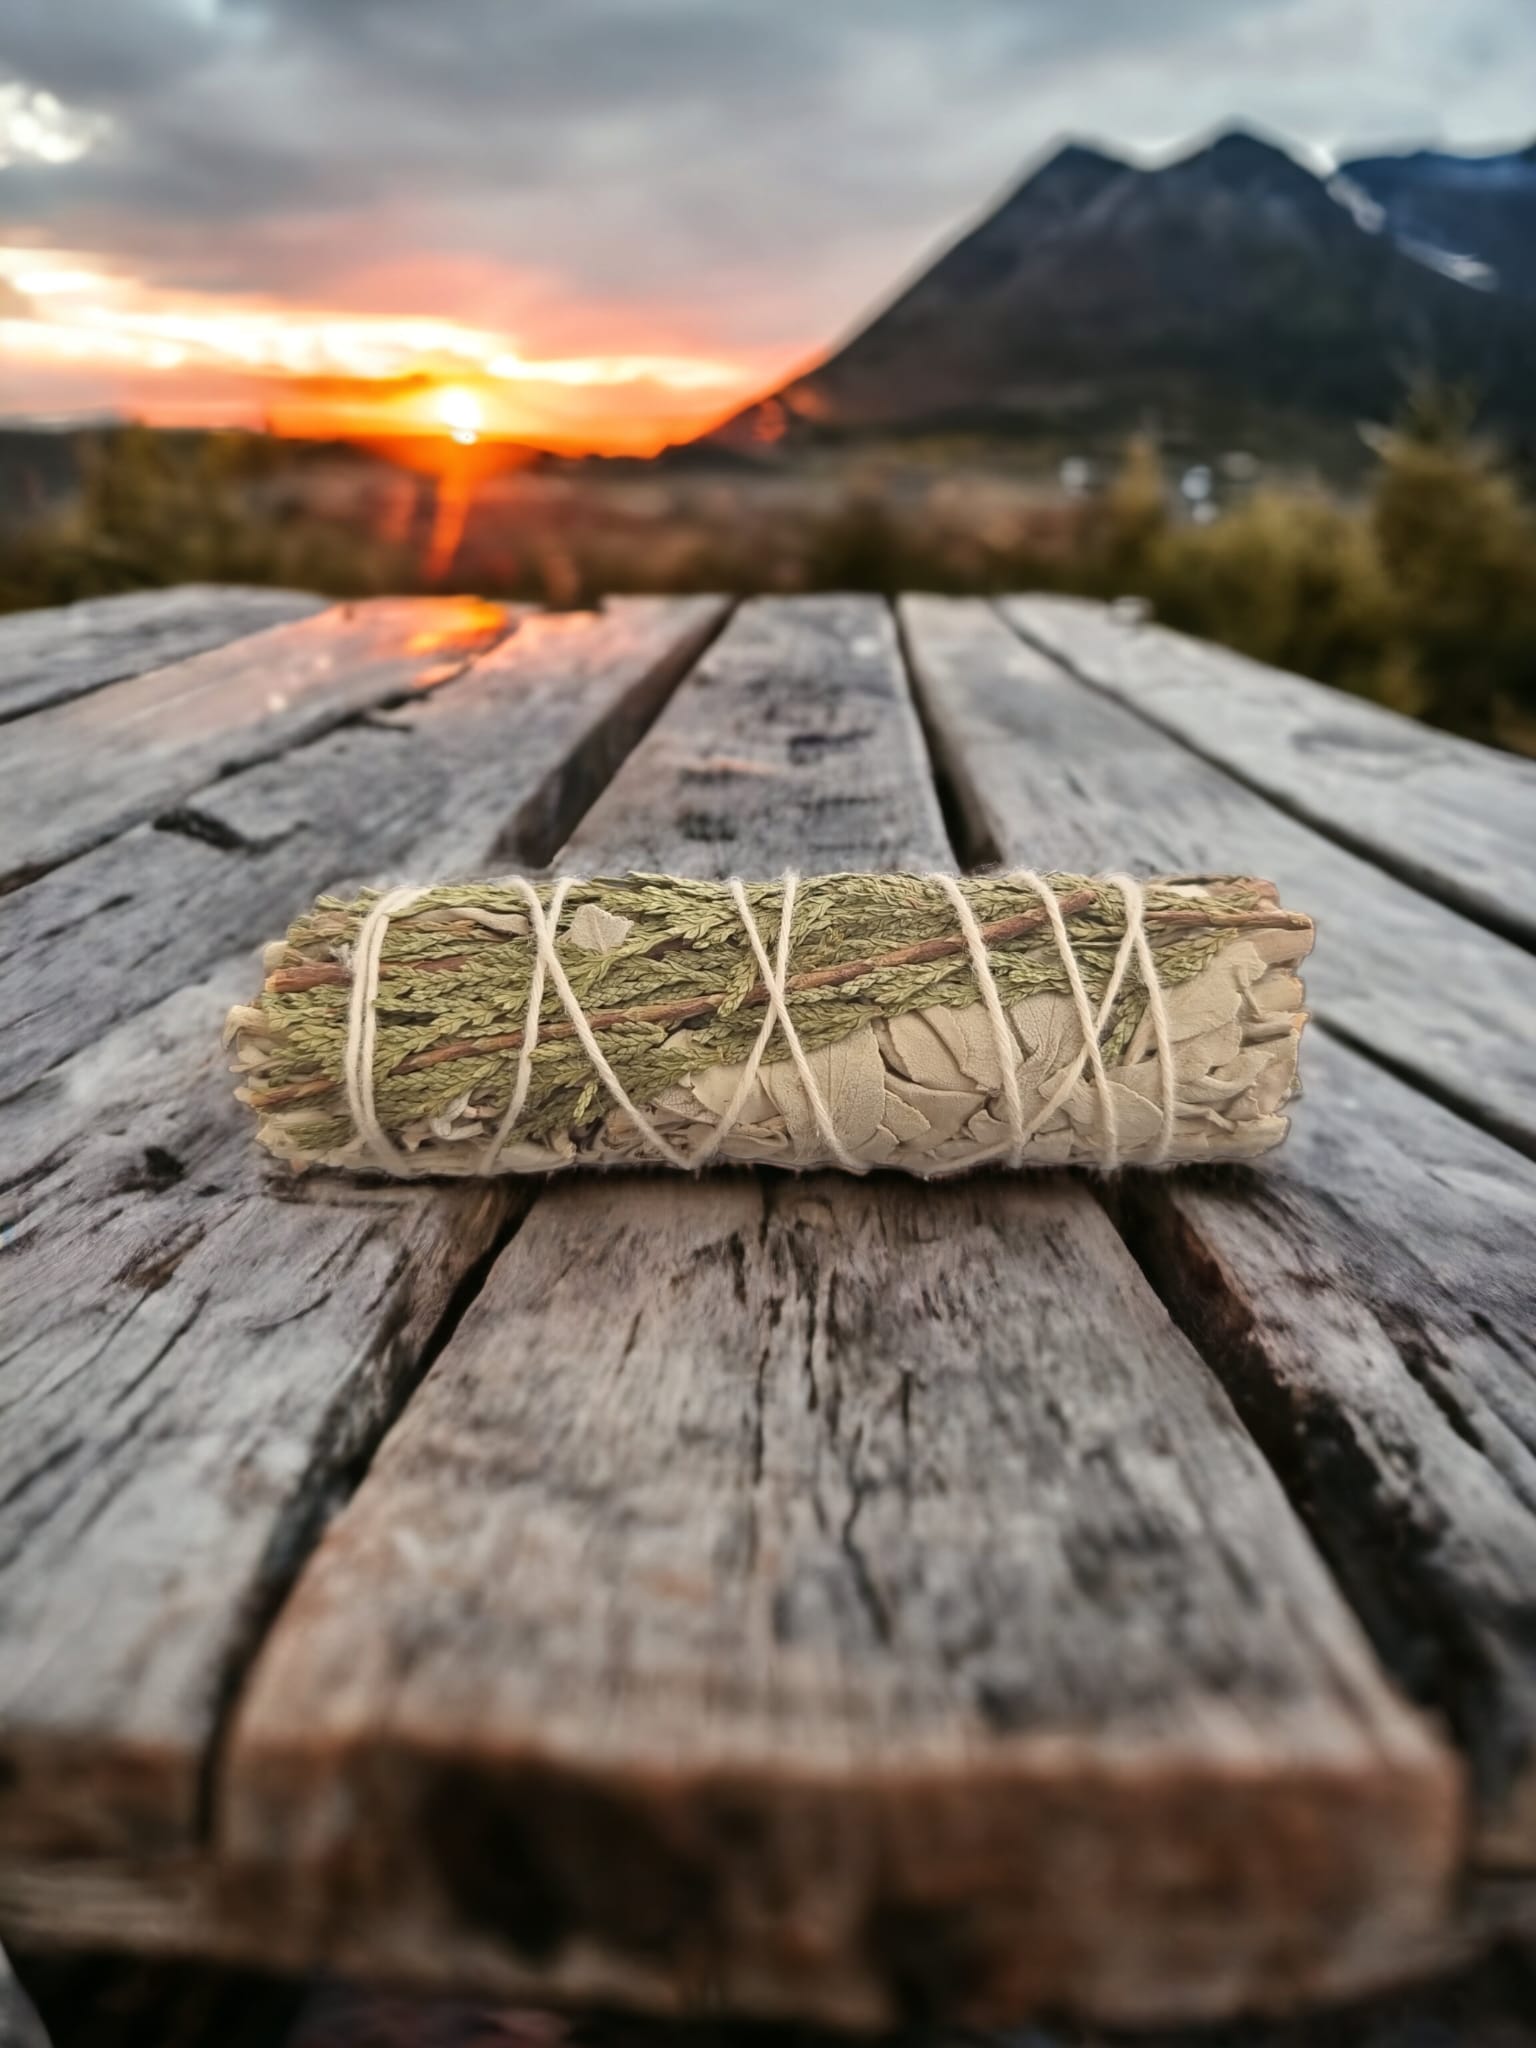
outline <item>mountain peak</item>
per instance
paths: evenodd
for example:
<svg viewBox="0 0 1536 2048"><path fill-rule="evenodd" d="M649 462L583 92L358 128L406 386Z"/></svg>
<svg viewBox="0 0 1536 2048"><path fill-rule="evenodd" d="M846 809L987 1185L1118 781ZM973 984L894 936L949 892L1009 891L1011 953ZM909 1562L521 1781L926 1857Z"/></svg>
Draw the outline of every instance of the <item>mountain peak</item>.
<svg viewBox="0 0 1536 2048"><path fill-rule="evenodd" d="M1008 219L1026 208L1033 209L1042 201L1052 209L1074 210L1090 201L1099 191L1130 172L1132 166L1090 144L1070 139L1038 166L1025 179L993 217L999 220Z"/></svg>
<svg viewBox="0 0 1536 2048"><path fill-rule="evenodd" d="M1180 174L1202 173L1230 189L1245 191L1260 186L1318 184L1315 174L1280 144L1241 126L1234 126L1217 135L1202 148L1168 166L1169 171Z"/></svg>
<svg viewBox="0 0 1536 2048"><path fill-rule="evenodd" d="M1126 163L1091 144L1072 139L1065 142L1032 173L1032 181L1061 176L1077 176L1085 173L1122 172L1129 167Z"/></svg>
<svg viewBox="0 0 1536 2048"><path fill-rule="evenodd" d="M1287 161L1295 161L1281 144L1240 123L1235 123L1214 136L1205 146L1205 154L1228 161L1270 159L1281 156Z"/></svg>

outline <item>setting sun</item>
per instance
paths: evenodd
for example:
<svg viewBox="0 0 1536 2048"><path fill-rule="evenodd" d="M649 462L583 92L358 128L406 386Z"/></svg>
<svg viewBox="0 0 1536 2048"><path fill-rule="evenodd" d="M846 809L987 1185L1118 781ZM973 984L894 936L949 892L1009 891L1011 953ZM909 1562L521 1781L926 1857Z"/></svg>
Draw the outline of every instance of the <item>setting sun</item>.
<svg viewBox="0 0 1536 2048"><path fill-rule="evenodd" d="M483 407L477 395L464 386L446 386L436 394L434 409L437 417L448 429L453 440L462 445L472 445L477 441L484 423Z"/></svg>
<svg viewBox="0 0 1536 2048"><path fill-rule="evenodd" d="M448 434L460 445L512 440L561 451L642 454L696 434L768 381L779 359L773 350L716 352L682 346L665 322L643 335L660 345L637 351L637 333L592 316L592 330L627 345L602 352L531 347L513 330L436 313L429 317L387 308L420 296L424 284L417 274L393 276L368 308L173 288L137 275L91 249L0 242L0 409L60 420L107 411L169 425L262 424L297 435Z"/></svg>

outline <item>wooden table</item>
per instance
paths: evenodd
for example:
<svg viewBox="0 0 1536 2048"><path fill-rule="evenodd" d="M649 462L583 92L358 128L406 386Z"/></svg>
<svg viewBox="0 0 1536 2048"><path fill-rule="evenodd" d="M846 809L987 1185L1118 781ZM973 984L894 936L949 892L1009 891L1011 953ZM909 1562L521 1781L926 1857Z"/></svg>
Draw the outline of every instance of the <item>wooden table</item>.
<svg viewBox="0 0 1536 2048"><path fill-rule="evenodd" d="M993 2022L1043 2007L1105 2021L1163 2021L1344 1995L1433 1970L1536 1918L1536 920L1536 769L1096 607L1062 601L634 599L556 617L442 599L355 604L201 588L0 621L0 1707L0 1938L225 1957L507 1994L881 2024L932 2014ZM758 872L994 862L1268 873L1319 920L1305 1101L1285 1152L1266 1169L1142 1178L982 1177L957 1185L733 1174L445 1187L281 1178L257 1155L217 1043L224 1008L256 987L255 947L321 888L514 865Z"/></svg>

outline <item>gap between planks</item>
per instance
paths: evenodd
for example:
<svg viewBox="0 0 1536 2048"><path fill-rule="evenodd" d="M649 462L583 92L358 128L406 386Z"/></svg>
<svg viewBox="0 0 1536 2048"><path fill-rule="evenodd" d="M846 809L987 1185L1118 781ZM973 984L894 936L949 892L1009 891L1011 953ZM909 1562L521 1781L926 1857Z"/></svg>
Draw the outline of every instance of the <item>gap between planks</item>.
<svg viewBox="0 0 1536 2048"><path fill-rule="evenodd" d="M1319 938L1306 967L1309 998L1318 1021L1438 1101L1527 1154L1536 1156L1536 1044L1528 1024L1536 1009L1536 956L1300 819L1126 702L1017 632L1012 605L1003 617L980 600L903 599L908 617L924 616L933 646L964 629L984 666L976 681L992 694L984 714L1023 761L1034 719L1054 756L1055 788L1032 787L1027 801L1044 817L1065 865L1098 866L1128 859L1141 869L1265 870L1291 900L1318 916ZM1027 832L1016 813L997 829L1019 844Z"/></svg>
<svg viewBox="0 0 1536 2048"><path fill-rule="evenodd" d="M1446 733L1365 699L1147 622L1122 619L1097 602L1050 596L998 599L1000 612L1016 632L1077 677L1290 815L1385 871L1527 949L1536 948L1536 921L1527 884L1536 856L1536 761Z"/></svg>
<svg viewBox="0 0 1536 2048"><path fill-rule="evenodd" d="M349 1447L345 1458L329 1466L325 1484L304 1521L281 1532L282 1560L265 1570L254 1596L245 1602L242 1637L230 1645L215 1687L197 1775L191 1833L201 1846L213 1838L218 1777L236 1704L267 1635L293 1585L328 1524L362 1485L379 1449L442 1352L446 1349L493 1267L526 1219L531 1198L526 1191L514 1189L498 1204L489 1231L475 1234L476 1250L458 1276L435 1321L425 1323L412 1357L391 1383L387 1398Z"/></svg>

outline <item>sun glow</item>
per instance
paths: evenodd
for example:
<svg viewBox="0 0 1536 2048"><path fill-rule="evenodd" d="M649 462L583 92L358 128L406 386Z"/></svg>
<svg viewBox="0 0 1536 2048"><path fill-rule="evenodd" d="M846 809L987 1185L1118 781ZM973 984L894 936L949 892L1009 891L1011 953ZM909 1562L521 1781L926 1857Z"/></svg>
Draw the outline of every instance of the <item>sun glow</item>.
<svg viewBox="0 0 1536 2048"><path fill-rule="evenodd" d="M0 245L0 381L17 385L16 372L28 372L33 411L63 414L71 395L80 411L123 410L157 422L260 423L301 434L445 433L465 447L481 440L512 439L579 452L649 453L669 439L687 437L727 412L764 378L759 367L681 351L541 354L506 331L438 316L351 311L157 287L127 275L86 252Z"/></svg>
<svg viewBox="0 0 1536 2048"><path fill-rule="evenodd" d="M484 422L483 406L476 394L463 386L449 385L436 392L434 407L437 417L448 429L453 440L462 445L473 445L479 438Z"/></svg>

